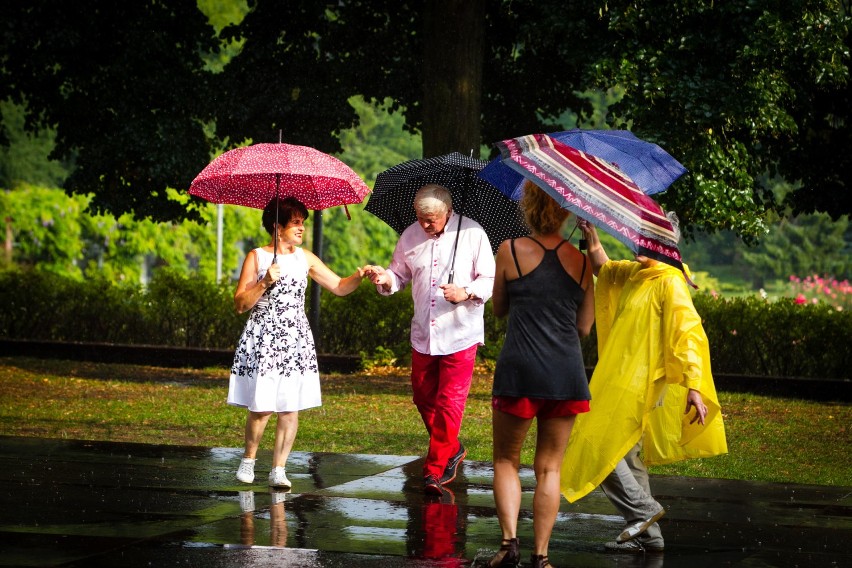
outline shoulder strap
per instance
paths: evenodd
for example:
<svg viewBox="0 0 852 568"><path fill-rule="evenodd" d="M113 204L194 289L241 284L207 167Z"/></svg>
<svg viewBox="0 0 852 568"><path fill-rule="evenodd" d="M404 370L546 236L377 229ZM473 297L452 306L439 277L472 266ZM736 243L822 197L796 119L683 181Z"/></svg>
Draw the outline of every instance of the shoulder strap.
<svg viewBox="0 0 852 568"><path fill-rule="evenodd" d="M510 244L511 252L519 277L523 275L522 274L516 255L515 248L515 239L511 239Z"/></svg>
<svg viewBox="0 0 852 568"><path fill-rule="evenodd" d="M583 258L583 265L579 281L580 286L582 289L582 285L587 264L587 256L583 253L581 251L581 255Z"/></svg>
<svg viewBox="0 0 852 568"><path fill-rule="evenodd" d="M540 247L546 251L549 250L541 243L531 236L527 236L527 238L528 238L540 246Z"/></svg>

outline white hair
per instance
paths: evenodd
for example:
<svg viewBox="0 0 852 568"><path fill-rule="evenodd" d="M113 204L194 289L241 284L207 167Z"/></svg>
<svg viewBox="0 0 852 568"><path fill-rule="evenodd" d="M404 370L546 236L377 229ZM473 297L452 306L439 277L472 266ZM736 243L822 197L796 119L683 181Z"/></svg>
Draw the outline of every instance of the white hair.
<svg viewBox="0 0 852 568"><path fill-rule="evenodd" d="M420 188L417 192L414 199L414 208L425 215L435 214L443 214L449 212L452 208L452 200L451 195L448 189L438 184L429 184Z"/></svg>

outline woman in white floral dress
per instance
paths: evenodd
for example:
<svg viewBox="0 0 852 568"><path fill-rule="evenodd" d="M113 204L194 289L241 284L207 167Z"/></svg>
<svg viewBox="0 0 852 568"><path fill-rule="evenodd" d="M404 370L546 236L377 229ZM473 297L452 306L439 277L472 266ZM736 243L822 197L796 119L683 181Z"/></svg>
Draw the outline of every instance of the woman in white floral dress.
<svg viewBox="0 0 852 568"><path fill-rule="evenodd" d="M285 466L296 436L299 410L321 406L319 376L314 342L304 308L308 275L326 289L339 296L347 295L357 289L364 275L362 267L350 276L341 278L330 269L313 253L298 247L302 242L308 210L295 197L271 201L263 211L263 226L272 237L270 244L250 251L244 262L234 298L237 313L252 310L237 347L229 383L228 404L248 408L245 430L245 451L236 475L240 482L253 483L257 450L267 423L274 412L278 415L269 485L279 488L289 488L291 484L286 476ZM274 244L277 218L277 254Z"/></svg>

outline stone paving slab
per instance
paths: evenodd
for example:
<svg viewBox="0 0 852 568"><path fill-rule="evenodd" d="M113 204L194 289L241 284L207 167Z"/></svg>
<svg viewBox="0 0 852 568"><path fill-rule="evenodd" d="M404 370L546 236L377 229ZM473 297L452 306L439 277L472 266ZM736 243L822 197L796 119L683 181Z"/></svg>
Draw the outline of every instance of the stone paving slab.
<svg viewBox="0 0 852 568"><path fill-rule="evenodd" d="M0 437L0 566L124 567L173 566L233 567L252 566L347 567L452 567L480 565L496 552L500 535L491 490L492 471L489 463L465 462L449 493L440 499L424 497L420 480L422 463L419 457L295 452L288 463L288 476L294 484L292 492L274 492L266 485L263 464L270 461L269 453L260 453L257 483L243 486L232 478L242 450L234 449ZM554 566L613 567L775 567L852 565L852 488L654 476L651 486L668 511L660 524L667 542L664 554L638 555L606 553L602 544L619 533L622 521L599 490L573 505L563 501L549 552ZM519 532L526 561L532 536L531 504L534 475L528 467L521 470L524 493Z"/></svg>

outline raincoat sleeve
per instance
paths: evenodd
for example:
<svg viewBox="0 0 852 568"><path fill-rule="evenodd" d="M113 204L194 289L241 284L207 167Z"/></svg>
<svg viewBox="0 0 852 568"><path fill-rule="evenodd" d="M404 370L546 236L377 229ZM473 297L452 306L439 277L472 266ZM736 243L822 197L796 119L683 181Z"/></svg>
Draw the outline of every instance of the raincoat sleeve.
<svg viewBox="0 0 852 568"><path fill-rule="evenodd" d="M699 315L695 309L686 283L681 275L673 273L665 282L661 331L664 356L666 386L656 408L650 413L648 425L643 441L645 463L649 465L664 464L691 458L712 456L728 453L722 415L711 371L709 345ZM699 391L708 409L704 425L690 424L695 411L685 414L687 394L690 388Z"/></svg>
<svg viewBox="0 0 852 568"><path fill-rule="evenodd" d="M600 268L595 285L595 321L599 358L602 353L615 317L616 312L619 304L619 300L625 284L632 273L638 267L637 263L629 261L608 261Z"/></svg>

